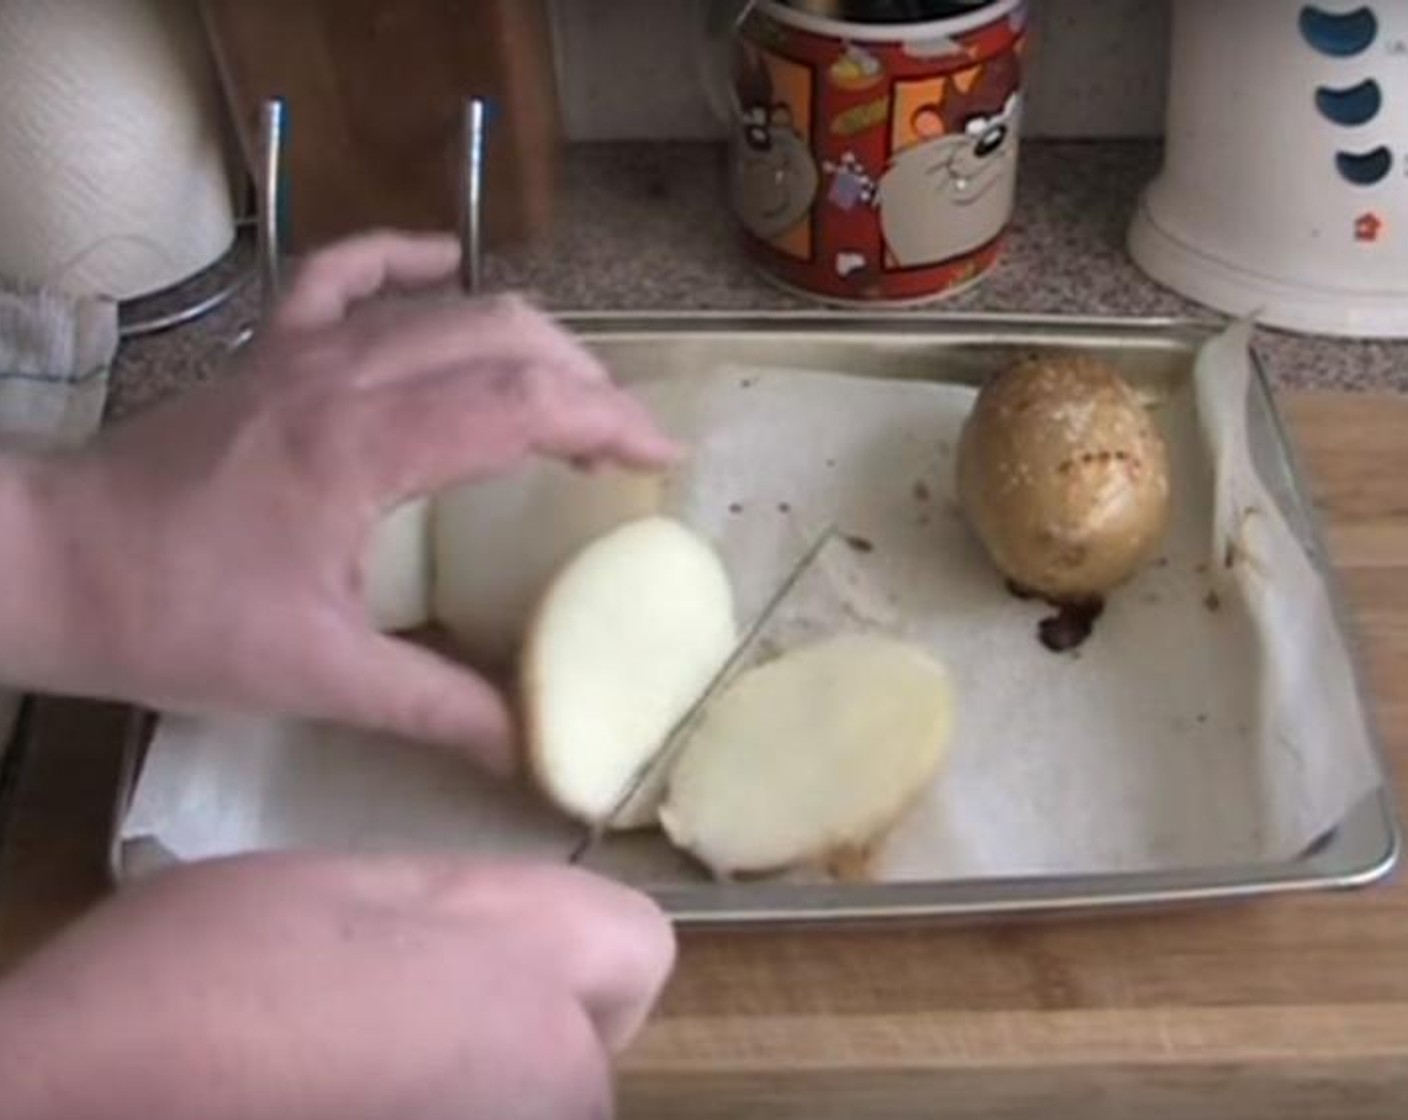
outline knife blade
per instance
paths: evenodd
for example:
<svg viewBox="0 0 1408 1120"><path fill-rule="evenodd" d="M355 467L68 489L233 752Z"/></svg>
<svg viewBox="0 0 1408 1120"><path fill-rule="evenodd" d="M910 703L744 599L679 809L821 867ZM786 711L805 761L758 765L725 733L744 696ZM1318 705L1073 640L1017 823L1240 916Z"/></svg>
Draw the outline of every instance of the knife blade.
<svg viewBox="0 0 1408 1120"><path fill-rule="evenodd" d="M697 698L671 728L655 753L639 766L607 813L590 827L583 838L568 856L568 864L577 864L594 849L633 799L669 768L689 736L689 732L727 682L788 596L819 557L835 532L834 526L827 526L811 544L781 582Z"/></svg>

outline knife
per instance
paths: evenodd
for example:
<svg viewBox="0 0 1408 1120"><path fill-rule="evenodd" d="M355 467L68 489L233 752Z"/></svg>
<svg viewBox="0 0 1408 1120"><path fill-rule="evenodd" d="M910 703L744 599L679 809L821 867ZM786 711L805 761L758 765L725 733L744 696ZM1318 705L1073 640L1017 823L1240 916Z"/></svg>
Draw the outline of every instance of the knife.
<svg viewBox="0 0 1408 1120"><path fill-rule="evenodd" d="M725 685L784 601L819 557L836 530L829 525L812 543L782 581L746 630L727 658L696 699L672 727L655 753L639 766L607 813L592 825L568 858L569 864L578 864L595 848L636 795L670 767L689 737L689 733L712 701Z"/></svg>

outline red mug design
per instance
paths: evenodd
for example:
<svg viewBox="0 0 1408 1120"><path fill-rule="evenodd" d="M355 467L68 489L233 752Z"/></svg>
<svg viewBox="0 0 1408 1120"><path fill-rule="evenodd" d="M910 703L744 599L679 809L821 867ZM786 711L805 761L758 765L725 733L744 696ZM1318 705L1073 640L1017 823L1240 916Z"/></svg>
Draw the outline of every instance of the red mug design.
<svg viewBox="0 0 1408 1120"><path fill-rule="evenodd" d="M1001 0L963 17L903 27L835 23L773 2L761 0L740 30L734 74L736 117L730 162L732 203L752 256L768 275L786 286L829 301L851 303L915 302L942 296L976 279L994 263L1010 217L1016 182L1022 56L1025 44L1025 9L1021 0Z"/></svg>

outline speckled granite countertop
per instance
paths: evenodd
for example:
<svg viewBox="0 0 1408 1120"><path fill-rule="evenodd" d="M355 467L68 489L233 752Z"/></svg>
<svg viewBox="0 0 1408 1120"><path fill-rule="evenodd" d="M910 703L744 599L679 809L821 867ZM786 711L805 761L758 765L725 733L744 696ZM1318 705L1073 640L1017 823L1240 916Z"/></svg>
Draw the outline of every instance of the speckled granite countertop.
<svg viewBox="0 0 1408 1120"><path fill-rule="evenodd" d="M531 250L486 262L486 281L492 289L526 289L551 308L562 310L786 309L811 306L760 281L736 247L720 195L722 153L716 146L697 144L615 144L580 146L569 154L560 214L552 236ZM1124 232L1140 188L1158 168L1158 149L1150 143L1037 143L1025 146L1014 227L1004 258L981 285L928 309L1123 315L1190 315L1206 318L1211 314L1147 280L1123 253ZM228 305L193 325L125 343L114 370L109 415L124 415L178 389L217 374L224 364L225 343L254 312L254 291L246 290ZM1361 342L1310 338L1262 330L1256 343L1277 386L1408 391L1408 343Z"/></svg>

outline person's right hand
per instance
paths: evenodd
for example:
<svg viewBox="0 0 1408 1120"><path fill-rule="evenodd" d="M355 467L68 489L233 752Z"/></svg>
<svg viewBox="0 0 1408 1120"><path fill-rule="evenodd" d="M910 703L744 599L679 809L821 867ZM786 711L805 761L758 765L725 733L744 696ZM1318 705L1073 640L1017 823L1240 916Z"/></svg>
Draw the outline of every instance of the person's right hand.
<svg viewBox="0 0 1408 1120"><path fill-rule="evenodd" d="M613 1112L609 1057L636 1033L668 975L674 951L669 925L649 900L617 885L568 868L475 864L447 857L361 859L280 854L237 858L188 866L127 888L45 948L0 988L0 1081L8 1120L150 1120L156 1116L215 1120L555 1120L607 1117Z"/></svg>

